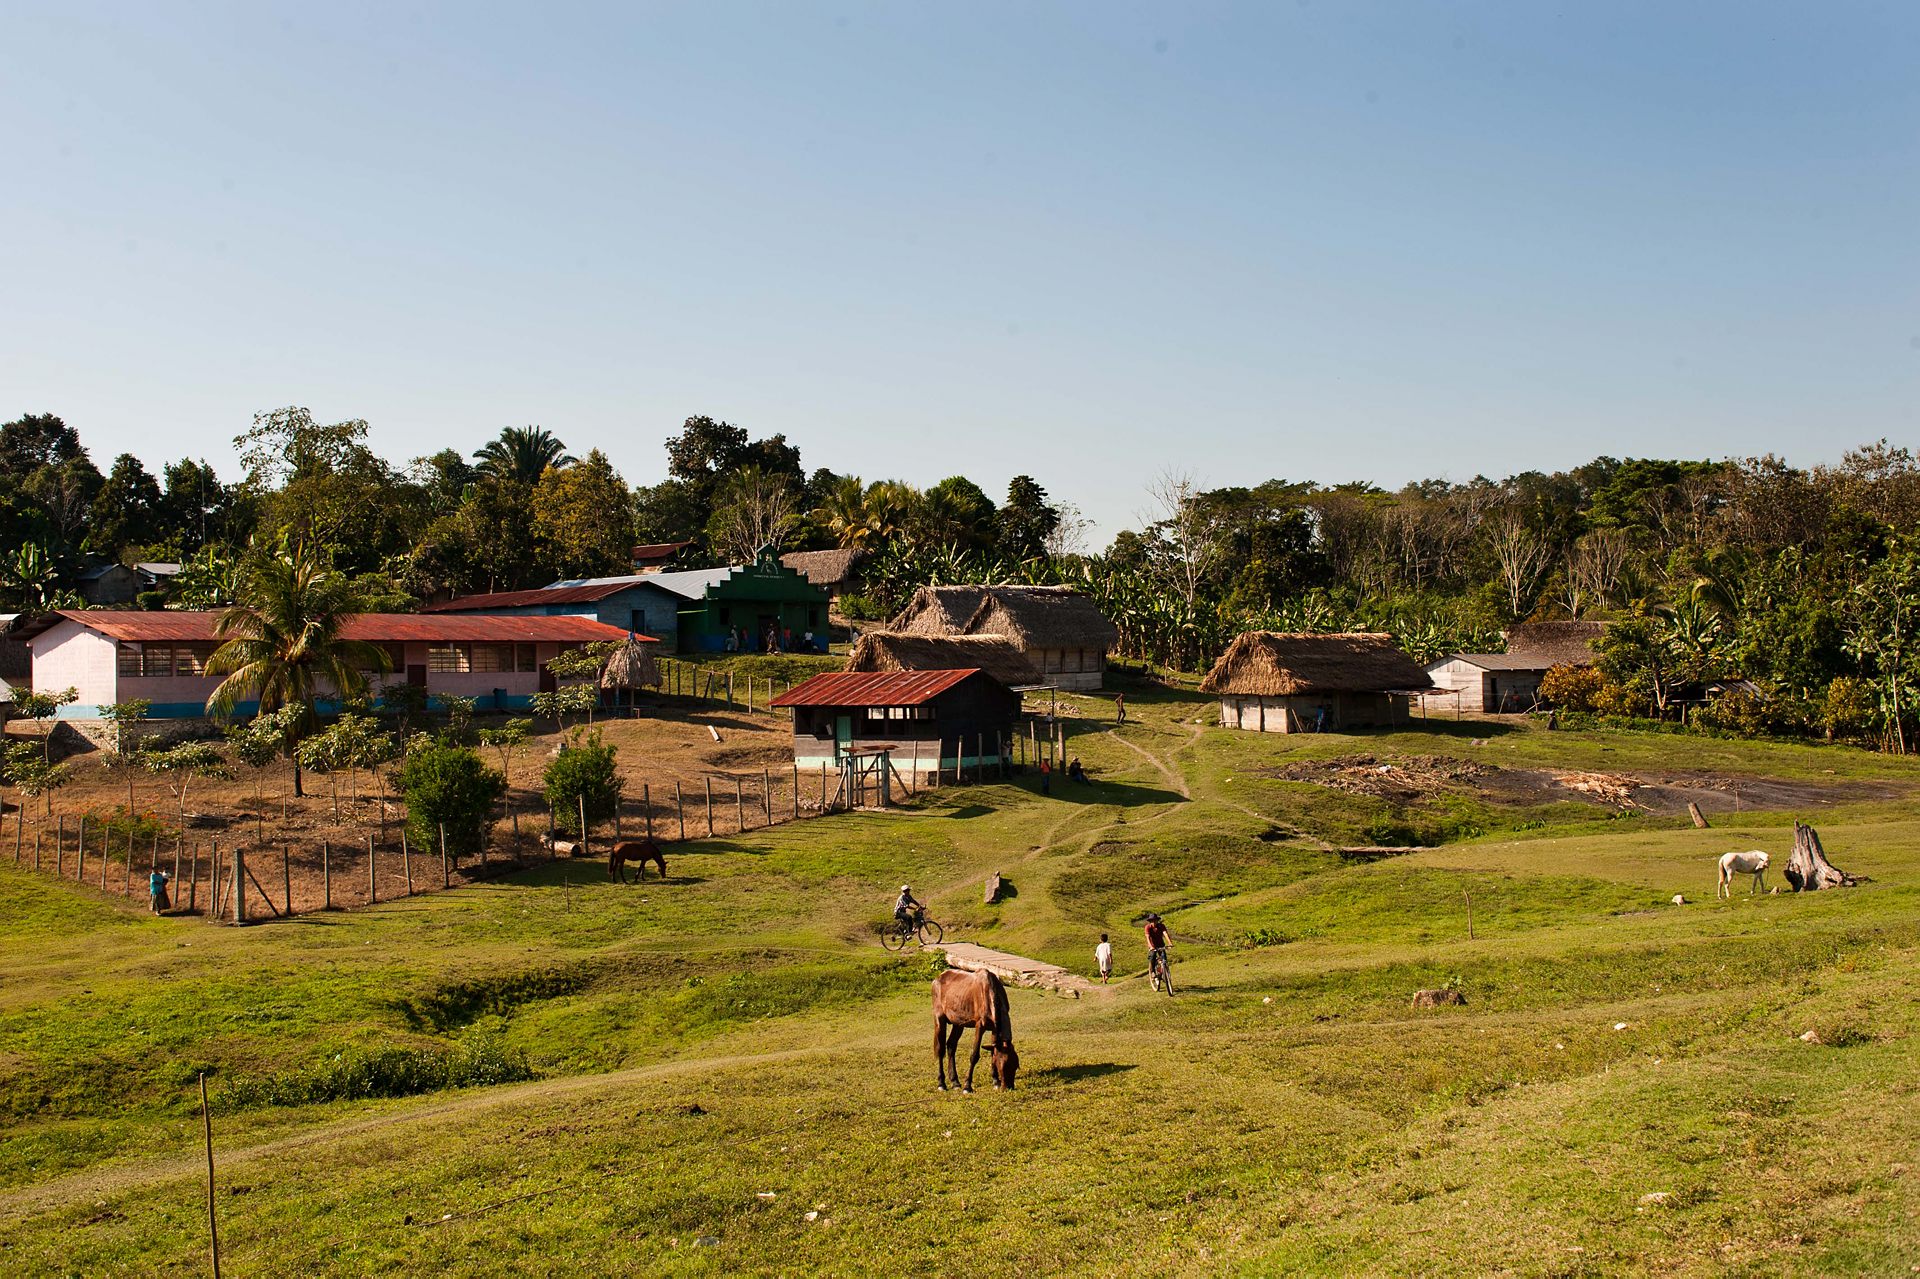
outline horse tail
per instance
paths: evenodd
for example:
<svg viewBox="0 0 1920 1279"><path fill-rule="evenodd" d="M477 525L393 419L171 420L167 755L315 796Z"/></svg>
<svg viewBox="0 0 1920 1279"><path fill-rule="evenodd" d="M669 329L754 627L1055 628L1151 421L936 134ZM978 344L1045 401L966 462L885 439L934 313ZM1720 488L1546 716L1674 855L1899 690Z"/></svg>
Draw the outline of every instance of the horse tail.
<svg viewBox="0 0 1920 1279"><path fill-rule="evenodd" d="M993 1027L996 1045L1011 1046L1013 1041L1009 1003L1005 987L999 978L988 972L992 1001Z"/></svg>

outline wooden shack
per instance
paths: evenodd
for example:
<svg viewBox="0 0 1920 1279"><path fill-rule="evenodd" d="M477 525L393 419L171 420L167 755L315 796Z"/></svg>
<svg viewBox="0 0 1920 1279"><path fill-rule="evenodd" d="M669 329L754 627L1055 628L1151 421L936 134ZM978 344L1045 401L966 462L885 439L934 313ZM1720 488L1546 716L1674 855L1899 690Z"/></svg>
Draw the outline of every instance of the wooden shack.
<svg viewBox="0 0 1920 1279"><path fill-rule="evenodd" d="M1425 669L1436 687L1459 693L1464 707L1488 713L1516 713L1531 710L1538 704L1540 682L1553 666L1591 666L1597 658L1591 644L1605 633L1604 622L1563 621L1516 625L1507 632L1507 652L1496 654L1456 653L1430 663Z"/></svg>
<svg viewBox="0 0 1920 1279"><path fill-rule="evenodd" d="M802 769L829 765L837 769L847 755L884 748L891 750L894 769L921 782L935 781L937 771L970 770L1004 764L1020 712L1021 697L980 668L949 670L885 672L833 672L816 675L774 699L769 705L792 710L795 763Z"/></svg>
<svg viewBox="0 0 1920 1279"><path fill-rule="evenodd" d="M1427 674L1386 635L1369 633L1300 634L1258 631L1241 634L1231 643L1199 686L1202 692L1220 696L1222 724L1227 727L1278 733L1334 731L1405 724L1409 718L1408 701L1433 687Z"/></svg>

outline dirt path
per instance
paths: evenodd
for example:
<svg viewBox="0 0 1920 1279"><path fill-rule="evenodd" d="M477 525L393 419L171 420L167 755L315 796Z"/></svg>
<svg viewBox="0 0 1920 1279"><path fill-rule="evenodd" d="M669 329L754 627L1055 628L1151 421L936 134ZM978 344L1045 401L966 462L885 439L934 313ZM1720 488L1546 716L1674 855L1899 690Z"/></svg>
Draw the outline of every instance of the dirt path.
<svg viewBox="0 0 1920 1279"><path fill-rule="evenodd" d="M1093 983L1057 965L964 942L951 942L929 948L943 951L950 966L963 971L990 971L1003 980L1019 985L1067 993L1075 998L1098 989Z"/></svg>

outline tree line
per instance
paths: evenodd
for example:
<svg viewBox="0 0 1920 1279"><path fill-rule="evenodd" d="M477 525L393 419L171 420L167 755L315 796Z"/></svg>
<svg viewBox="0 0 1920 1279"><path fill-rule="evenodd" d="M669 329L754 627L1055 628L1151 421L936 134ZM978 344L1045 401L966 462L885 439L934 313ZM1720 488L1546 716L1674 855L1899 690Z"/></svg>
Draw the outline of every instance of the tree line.
<svg viewBox="0 0 1920 1279"><path fill-rule="evenodd" d="M204 460L180 459L154 474L125 454L102 476L72 429L54 415L27 415L0 426L0 592L18 609L72 603L77 571L92 561L178 560L183 571L145 604L213 608L235 604L249 554L296 546L318 556L360 608L403 610L426 598L627 572L634 543L685 543L676 567L739 563L760 548L862 550L861 583L842 608L859 621L887 617L922 584L1067 583L1093 594L1121 631L1121 655L1200 671L1243 629L1386 631L1423 662L1452 651L1498 651L1503 630L1522 620L1610 620L1599 687L1564 690L1581 710L1673 719L1715 685L1737 684L1704 713L1730 729L1860 736L1903 749L1916 730L1915 606L1920 597L1920 469L1910 451L1882 441L1848 451L1837 464L1800 468L1774 456L1714 461L1600 458L1566 471L1402 486L1286 480L1210 489L1172 473L1150 484L1154 513L1098 550L1087 545L1087 522L1028 475L1015 478L1000 502L962 474L927 487L804 466L797 445L700 415L666 438L667 479L631 487L598 449L579 459L542 427L509 427L469 452L450 448L397 466L371 452L364 420L322 425L300 407L263 413L234 441L244 474L225 483Z"/></svg>

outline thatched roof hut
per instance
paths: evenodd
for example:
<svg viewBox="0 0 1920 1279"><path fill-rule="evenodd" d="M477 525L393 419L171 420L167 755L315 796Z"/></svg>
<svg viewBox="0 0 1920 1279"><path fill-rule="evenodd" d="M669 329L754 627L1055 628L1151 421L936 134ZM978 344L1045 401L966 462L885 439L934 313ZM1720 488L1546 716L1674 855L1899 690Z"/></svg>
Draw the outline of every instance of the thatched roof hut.
<svg viewBox="0 0 1920 1279"><path fill-rule="evenodd" d="M1245 632L1232 642L1199 686L1201 692L1243 696L1288 697L1306 694L1416 691L1432 687L1428 675L1386 635L1360 632L1320 633Z"/></svg>
<svg viewBox="0 0 1920 1279"><path fill-rule="evenodd" d="M1544 670L1557 665L1592 665L1597 660L1592 644L1604 635L1607 624L1597 621L1558 621L1515 625L1507 632L1507 655L1512 658L1526 658L1531 666Z"/></svg>
<svg viewBox="0 0 1920 1279"><path fill-rule="evenodd" d="M658 686L661 681L654 654L657 644L630 639L611 654L602 668L599 683L601 688L620 688L633 689Z"/></svg>
<svg viewBox="0 0 1920 1279"><path fill-rule="evenodd" d="M925 671L978 668L1009 688L1044 684L1043 675L1007 637L992 635L964 636L936 636L876 631L863 634L851 652L846 670L857 672Z"/></svg>
<svg viewBox="0 0 1920 1279"><path fill-rule="evenodd" d="M978 609L989 588L977 585L929 586L919 588L905 607L886 626L891 632L925 635L949 635L965 633L967 623Z"/></svg>
<svg viewBox="0 0 1920 1279"><path fill-rule="evenodd" d="M838 549L784 553L779 557L783 565L798 572L814 585L826 589L835 597L853 588L858 567L867 554L862 548Z"/></svg>

